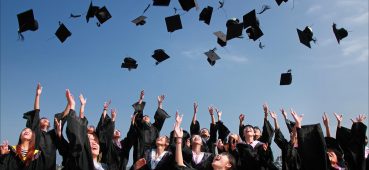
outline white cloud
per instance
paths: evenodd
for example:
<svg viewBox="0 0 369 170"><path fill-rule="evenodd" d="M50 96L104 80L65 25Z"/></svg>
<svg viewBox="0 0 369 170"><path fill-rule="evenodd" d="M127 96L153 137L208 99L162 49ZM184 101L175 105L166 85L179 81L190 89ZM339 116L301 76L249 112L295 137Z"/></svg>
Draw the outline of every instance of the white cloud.
<svg viewBox="0 0 369 170"><path fill-rule="evenodd" d="M196 59L200 56L204 55L202 51L198 49L191 49L193 50L182 51L182 55L183 55L188 58L192 59Z"/></svg>
<svg viewBox="0 0 369 170"><path fill-rule="evenodd" d="M220 57L223 59L234 62L239 63L243 63L248 61L249 60L245 57L236 55L224 55L224 57Z"/></svg>
<svg viewBox="0 0 369 170"><path fill-rule="evenodd" d="M318 5L314 5L312 6L307 10L306 14L311 14L319 12L321 10L322 6Z"/></svg>

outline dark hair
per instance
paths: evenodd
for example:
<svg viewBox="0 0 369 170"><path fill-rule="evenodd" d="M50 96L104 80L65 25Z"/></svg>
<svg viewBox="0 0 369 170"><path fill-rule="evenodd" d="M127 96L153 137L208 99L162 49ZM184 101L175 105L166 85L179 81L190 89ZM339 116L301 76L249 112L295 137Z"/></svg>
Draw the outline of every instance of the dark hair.
<svg viewBox="0 0 369 170"><path fill-rule="evenodd" d="M48 120L48 118L45 117L42 117L40 118L40 123L41 123L41 120L44 119ZM49 121L49 125L47 126L47 131L50 128L50 121ZM40 124L40 125L42 125Z"/></svg>
<svg viewBox="0 0 369 170"><path fill-rule="evenodd" d="M21 136L22 138L22 132L26 129L30 129L32 133L31 140L29 144L28 150L26 156L25 155L26 159L25 158L24 163L26 167L30 164L33 159L34 154L35 150L35 133L29 128L24 128L21 132L19 136L18 145L17 143L16 150L17 155L22 161L23 159L21 143L22 144Z"/></svg>
<svg viewBox="0 0 369 170"><path fill-rule="evenodd" d="M232 170L236 169L236 162L234 156L227 152L222 152L221 155L227 156L228 159L230 164L231 164L231 166L230 170Z"/></svg>

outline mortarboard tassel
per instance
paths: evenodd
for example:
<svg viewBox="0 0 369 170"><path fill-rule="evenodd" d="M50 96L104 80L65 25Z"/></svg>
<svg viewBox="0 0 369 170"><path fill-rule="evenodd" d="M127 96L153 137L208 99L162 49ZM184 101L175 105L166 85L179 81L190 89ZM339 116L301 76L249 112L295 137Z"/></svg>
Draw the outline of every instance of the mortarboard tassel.
<svg viewBox="0 0 369 170"><path fill-rule="evenodd" d="M262 5L262 10L258 13L256 14L261 14L268 10L269 9L271 9L270 6L266 5Z"/></svg>
<svg viewBox="0 0 369 170"><path fill-rule="evenodd" d="M151 4L147 4L149 5L144 9L143 14L150 8Z"/></svg>

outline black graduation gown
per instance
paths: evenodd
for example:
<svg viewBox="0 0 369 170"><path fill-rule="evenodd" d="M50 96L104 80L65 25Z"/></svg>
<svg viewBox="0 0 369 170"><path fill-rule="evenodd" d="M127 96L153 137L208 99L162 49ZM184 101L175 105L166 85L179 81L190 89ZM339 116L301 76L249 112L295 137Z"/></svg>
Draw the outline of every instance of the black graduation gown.
<svg viewBox="0 0 369 170"><path fill-rule="evenodd" d="M94 168L89 140L87 134L87 126L88 122L86 118L81 119L76 114L74 110L70 110L70 111L67 117L67 127L66 132L69 142L68 147L67 162L65 162L65 166L64 168L68 170L93 170Z"/></svg>
<svg viewBox="0 0 369 170"><path fill-rule="evenodd" d="M154 169L151 168L151 151L153 150L149 150L145 152L146 158L145 156L146 161L146 165L139 170L170 170L174 168L175 160L175 158L172 152L168 151L162 158L158 163Z"/></svg>
<svg viewBox="0 0 369 170"><path fill-rule="evenodd" d="M135 131L137 135L134 143L133 157L133 161L135 162L139 159L144 157L144 152L149 149L150 149L155 146L155 142L157 137L159 137L160 133L166 118L160 116L156 116L166 111L162 109L158 108L155 114L154 119L155 117L155 122L152 124L147 124L142 122L143 115L142 112L138 112L136 116Z"/></svg>
<svg viewBox="0 0 369 170"><path fill-rule="evenodd" d="M282 154L282 170L300 170L301 168L301 163L300 156L299 156L297 148L294 148L291 143L287 141L280 130L281 129L276 129L275 132L275 136L274 141L281 150Z"/></svg>
<svg viewBox="0 0 369 170"><path fill-rule="evenodd" d="M360 122L357 122L352 124L351 130L344 127L338 128L337 129L336 134L336 138L338 142L342 148L344 153L344 158L346 161L350 170L353 169L358 170L362 170L366 169L365 150L365 141L366 125Z"/></svg>
<svg viewBox="0 0 369 170"><path fill-rule="evenodd" d="M264 144L260 142L253 148L251 145L243 143L240 143L236 145L239 155L239 169L246 170L262 170L266 169L267 162L265 161L269 159L268 158L262 146Z"/></svg>
<svg viewBox="0 0 369 170"><path fill-rule="evenodd" d="M41 130L40 127L40 116L39 114L40 110L38 109L34 110L24 113L23 118L27 120L26 126L34 131L36 136L36 143L41 151L41 157L39 158L44 165L43 165L45 170L55 170L56 168L56 152L58 143L58 139L54 129L50 130L46 132Z"/></svg>
<svg viewBox="0 0 369 170"><path fill-rule="evenodd" d="M208 140L206 140L202 138L203 145L201 147L201 151L204 152L209 152L214 154L215 152L214 147L215 149L214 143L216 142L217 136L216 131L217 133L217 128L216 124L212 124L211 122L210 127L210 136ZM191 122L190 129L191 136L196 135L200 135L200 125L198 121L196 121L195 124Z"/></svg>
<svg viewBox="0 0 369 170"><path fill-rule="evenodd" d="M37 170L44 169L43 166L44 164L40 158L41 153L42 152L36 149L34 153L33 159L28 166L25 166L24 162L17 156L16 150L16 146L9 146L9 148L10 152L8 154L0 155L0 169L3 170Z"/></svg>
<svg viewBox="0 0 369 170"><path fill-rule="evenodd" d="M191 167L197 170L210 170L214 169L212 167L212 162L214 158L215 155L211 153L205 152L204 151L204 155L201 161L197 164L193 161L192 156L193 156L191 151L191 162L186 164L190 164Z"/></svg>
<svg viewBox="0 0 369 170"><path fill-rule="evenodd" d="M301 168L304 170L310 170L315 169L324 170L328 169L327 162L326 145L325 141L320 124L315 124L311 125L307 125L300 127L302 128L297 128L298 146L298 152L301 159Z"/></svg>
<svg viewBox="0 0 369 170"><path fill-rule="evenodd" d="M105 120L102 115L96 129L96 131L99 137L100 143L100 149L102 152L102 157L101 162L107 164L110 170L125 170L129 159L129 154L132 143L131 139L132 139L134 135L132 131L133 131L133 127L132 124L127 134L127 137L120 141L121 147L121 148L116 145L113 141L113 137L115 128L115 124L107 114Z"/></svg>

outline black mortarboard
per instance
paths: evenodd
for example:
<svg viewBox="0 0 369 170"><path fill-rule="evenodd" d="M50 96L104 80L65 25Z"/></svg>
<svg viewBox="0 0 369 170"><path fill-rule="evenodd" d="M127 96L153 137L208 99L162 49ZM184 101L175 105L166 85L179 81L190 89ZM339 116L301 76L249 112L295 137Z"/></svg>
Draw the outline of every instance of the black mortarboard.
<svg viewBox="0 0 369 170"><path fill-rule="evenodd" d="M217 37L217 43L222 47L226 46L227 44L227 39L225 34L221 31L216 31L218 32L214 32L214 35L218 36Z"/></svg>
<svg viewBox="0 0 369 170"><path fill-rule="evenodd" d="M182 29L182 25L181 21L180 16L179 14L171 16L165 18L167 29L168 32L173 32L177 30Z"/></svg>
<svg viewBox="0 0 369 170"><path fill-rule="evenodd" d="M240 37L242 35L243 27L243 23L239 23L239 20L237 19L231 19L229 20L228 20L226 24L227 28L227 32L226 37L227 41L237 37Z"/></svg>
<svg viewBox="0 0 369 170"><path fill-rule="evenodd" d="M184 11L188 11L194 7L196 7L196 3L195 0L179 0L179 2L181 6Z"/></svg>
<svg viewBox="0 0 369 170"><path fill-rule="evenodd" d="M135 69L136 69L138 65L134 59L130 57L126 57L124 60L124 61L121 66L121 68L128 68L128 70Z"/></svg>
<svg viewBox="0 0 369 170"><path fill-rule="evenodd" d="M215 65L216 61L217 60L221 58L215 53L215 49L211 49L213 50L210 50L204 53L204 54L208 57L207 60L211 66Z"/></svg>
<svg viewBox="0 0 369 170"><path fill-rule="evenodd" d="M132 105L132 107L133 107L135 111L134 110L135 113L140 112L138 113L143 113L143 112L146 102L143 101L140 105L138 102L137 102Z"/></svg>
<svg viewBox="0 0 369 170"><path fill-rule="evenodd" d="M337 30L336 25L337 24L333 23L332 28L338 43L340 43L340 39L341 40L349 35L348 34L348 33L346 29L342 28L338 29Z"/></svg>
<svg viewBox="0 0 369 170"><path fill-rule="evenodd" d="M153 6L169 6L170 2L170 0L153 0Z"/></svg>
<svg viewBox="0 0 369 170"><path fill-rule="evenodd" d="M55 34L57 37L61 42L62 43L70 36L73 34L67 29L65 25L61 23L59 27L55 33Z"/></svg>
<svg viewBox="0 0 369 170"><path fill-rule="evenodd" d="M250 26L257 27L259 27L259 22L256 16L256 14L255 9L251 11L243 16L243 22L244 28L246 28Z"/></svg>
<svg viewBox="0 0 369 170"><path fill-rule="evenodd" d="M99 9L99 7L97 6L93 6L92 2L92 0L90 4L86 15L86 20L88 24L90 18L93 18Z"/></svg>
<svg viewBox="0 0 369 170"><path fill-rule="evenodd" d="M209 6L208 6L202 10L199 16L199 20L202 21L207 24L210 25L211 18L213 10L213 7Z"/></svg>
<svg viewBox="0 0 369 170"><path fill-rule="evenodd" d="M262 35L263 37L263 33L260 28L256 26L252 26L252 27L247 28L246 32L249 38L254 40L255 41L261 37Z"/></svg>
<svg viewBox="0 0 369 170"><path fill-rule="evenodd" d="M151 56L157 61L156 64L157 65L161 62L169 58L170 58L165 52L163 49L157 49L153 52L155 53Z"/></svg>
<svg viewBox="0 0 369 170"><path fill-rule="evenodd" d="M286 2L289 0L276 0L276 1L279 7L280 5L283 1Z"/></svg>
<svg viewBox="0 0 369 170"><path fill-rule="evenodd" d="M280 81L280 85L290 85L292 81L292 77L291 70L288 70L287 73L282 73L281 76Z"/></svg>
<svg viewBox="0 0 369 170"><path fill-rule="evenodd" d="M111 15L105 6L96 11L95 15L98 20L100 24L102 24L108 20L112 17Z"/></svg>
<svg viewBox="0 0 369 170"><path fill-rule="evenodd" d="M31 9L17 15L18 21L19 26L18 31L20 33L30 30L32 31L36 31L38 28L38 22L34 18L33 10Z"/></svg>
<svg viewBox="0 0 369 170"><path fill-rule="evenodd" d="M310 41L316 41L313 38L313 33L311 27L306 26L304 30L302 31L298 29L297 28L297 32L299 37L300 42L306 46L310 48L311 48Z"/></svg>
<svg viewBox="0 0 369 170"><path fill-rule="evenodd" d="M133 23L137 25L135 26L143 25L147 22L144 20L148 17L145 16L140 16L131 21Z"/></svg>
<svg viewBox="0 0 369 170"><path fill-rule="evenodd" d="M162 120L167 118L171 118L170 117L166 111L162 109L158 108L154 116L154 119L157 120Z"/></svg>

